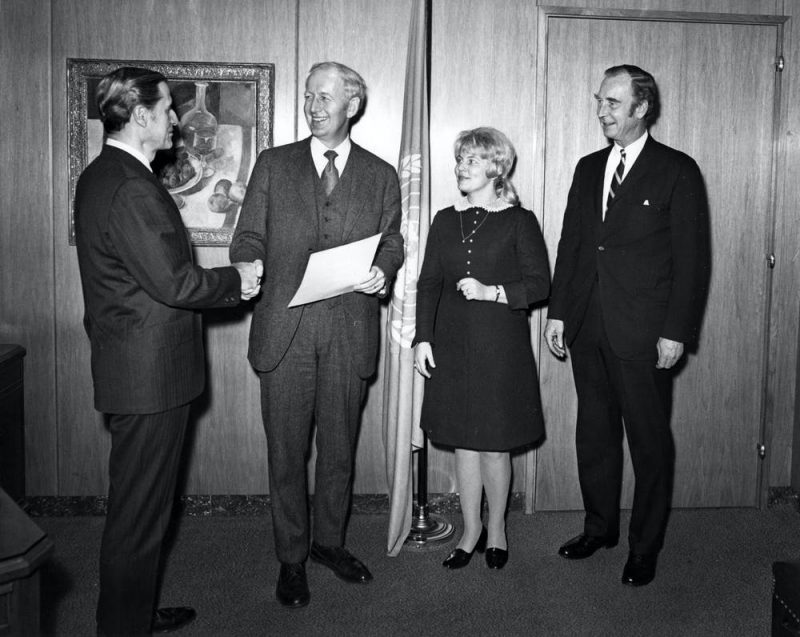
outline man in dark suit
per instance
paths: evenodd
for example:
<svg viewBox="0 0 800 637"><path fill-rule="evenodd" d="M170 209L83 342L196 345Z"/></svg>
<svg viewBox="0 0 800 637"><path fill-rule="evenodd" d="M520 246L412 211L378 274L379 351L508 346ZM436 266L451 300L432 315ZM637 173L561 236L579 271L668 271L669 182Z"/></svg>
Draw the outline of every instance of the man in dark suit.
<svg viewBox="0 0 800 637"><path fill-rule="evenodd" d="M157 150L169 148L175 119L165 76L145 69L123 67L102 78L95 95L107 138L100 154L82 173L77 186L75 202L76 244L85 304L84 324L91 342L91 362L96 409L107 414L112 443L109 464L109 497L100 558L100 592L96 618L99 635L140 635L174 630L193 620L196 611L187 607L156 609L158 570L162 542L172 506L181 450L191 402L200 394L205 384L204 355L199 308L233 306L258 293L261 264L238 263L228 267L205 269L195 266L186 230L174 201L149 168Z"/></svg>
<svg viewBox="0 0 800 637"><path fill-rule="evenodd" d="M313 137L262 152L254 168L230 251L233 260L264 259L263 296L257 301L251 327L248 359L260 375L262 414L267 437L271 503L276 553L281 566L275 597L287 607L302 607L310 600L304 563L310 551L311 559L331 568L342 580L363 584L373 579L366 566L343 547L351 494L355 447L367 379L375 373L379 340L379 300L404 259L402 237L399 231L401 209L397 174L390 165L349 140L349 124L363 106L367 87L360 75L342 64L327 62L314 65L307 76L304 97L304 113ZM310 253L366 238L381 232L382 236L370 272L350 293L298 307L287 307L301 282ZM317 459L313 508L313 532L309 527L306 464L312 423L316 424Z"/></svg>
<svg viewBox="0 0 800 637"><path fill-rule="evenodd" d="M647 132L659 113L658 89L652 76L638 67L625 65L608 69L596 97L598 119L611 146L582 158L577 165L565 212L545 330L546 343L554 355L563 358L569 345L578 400L576 439L579 479L586 513L583 533L563 545L558 552L567 559L585 559L602 547L615 546L619 533L619 504L623 464L623 419L636 480L628 538L630 552L621 578L624 585L647 585L655 576L657 555L662 546L670 504L674 469L674 446L669 423L673 367L683 354L685 344L697 335L707 250L708 206L701 171L690 157L655 141Z"/></svg>

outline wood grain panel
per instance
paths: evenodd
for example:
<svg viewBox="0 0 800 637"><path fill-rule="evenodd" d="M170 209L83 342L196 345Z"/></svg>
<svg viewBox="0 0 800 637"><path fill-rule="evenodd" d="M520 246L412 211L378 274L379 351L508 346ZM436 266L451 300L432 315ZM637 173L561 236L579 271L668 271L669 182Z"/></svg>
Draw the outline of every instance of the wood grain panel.
<svg viewBox="0 0 800 637"><path fill-rule="evenodd" d="M411 0L319 0L301 3L299 10L298 66L296 80L298 97L304 89L306 76L312 64L327 60L337 61L353 68L361 74L368 87L366 107L352 131L352 139L394 166L398 163L401 131L407 45L411 6ZM298 100L296 114L298 122L297 138L302 139L309 135L302 109L302 101Z"/></svg>
<svg viewBox="0 0 800 637"><path fill-rule="evenodd" d="M534 172L534 103L537 11L530 3L520 0L503 0L492 2L480 0L462 0L458 2L434 2L432 21L431 159L432 209L436 211L452 204L459 196L454 175L453 143L459 131L484 125L492 126L506 133L517 150L517 161L513 179L524 207L533 208ZM454 491L452 451L433 450L430 456L430 490L443 492ZM523 491L527 482L526 461L533 452L514 457L513 491ZM537 312L533 318L533 331L538 334L539 317ZM539 357L537 337L535 354ZM540 220L540 211L534 210Z"/></svg>
<svg viewBox="0 0 800 637"><path fill-rule="evenodd" d="M799 112L796 106L800 97L796 65L789 65L783 75L783 93L781 153L777 170L778 190L775 251L778 258L774 273L771 317L770 356L771 364L768 374L767 412L766 416L768 433L766 440L768 474L766 484L774 486L791 484L800 491L800 423L795 396L798 378L798 351L800 308L794 291L800 286L800 259L796 247L800 242L800 234L793 202L798 200L800 183L795 138L800 130ZM800 60L800 40L797 29L798 6L796 2L781 0L643 0L634 4L624 0L537 0L537 4L576 7L675 11L733 13L755 15L786 15L792 18L785 27L785 54L787 60Z"/></svg>
<svg viewBox="0 0 800 637"><path fill-rule="evenodd" d="M5 194L0 205L1 340L25 345L28 485L30 494L86 495L104 493L107 437L92 404L88 343L81 324L82 304L74 248L67 246L67 149L64 83L65 57L262 62L276 63L275 144L286 143L308 135L297 99L309 64L323 58L339 59L363 73L372 92L367 112L354 130L354 139L395 165L399 146L409 0L238 0L166 0L74 0L66 4L38 0L4 0L0 5L0 73L16 89L0 96L1 112L16 115L1 148L0 190ZM520 154L515 179L524 204L535 209L544 196L538 189L559 183L539 174L535 75L544 63L536 60L537 4L621 9L791 15L786 31L787 68L784 72L775 249L778 259L774 273L767 398L769 485L787 485L794 465L795 486L800 485L800 453L793 454L794 428L800 429L796 403L800 270L800 229L794 203L800 198L796 136L800 130L800 39L795 25L797 4L780 0L573 0L532 3L525 0L468 0L433 3L433 78L431 126L434 210L449 205L457 194L452 179L451 141L459 130L485 122L509 133ZM194 493L262 493L267 490L265 449L256 379L245 360L249 314L245 312L206 316L210 391L196 408L184 487ZM380 438L380 381L370 389L357 465L357 492L384 491L383 448ZM568 365L542 372L542 394L554 396L553 409L572 422L575 399L566 383ZM451 453L431 452L431 491L454 491ZM568 483L574 456L538 476L541 481ZM208 267L228 263L225 248L199 248L197 261ZM515 490L534 476L524 474L531 456L515 459ZM598 77L578 74L571 83L595 91ZM658 49L668 60L679 53L671 40ZM547 446L560 436L560 429L549 421ZM726 120L715 94L707 102ZM707 57L707 69L717 69L719 56ZM569 104L565 116L584 117ZM29 182L48 186L20 189ZM538 314L531 331L537 334Z"/></svg>
<svg viewBox="0 0 800 637"><path fill-rule="evenodd" d="M800 317L800 299L797 292L800 287L800 232L798 205L800 198L800 147L797 142L800 131L800 79L797 68L787 69L782 76L781 126L778 147L778 167L775 244L776 266L774 271L771 316L771 339L767 420L768 432L766 443L769 471L766 485L791 485L800 492L800 415L797 398L800 387L800 374L798 352ZM787 60L800 61L800 5L796 2L785 2L786 13L790 18L784 28L784 55Z"/></svg>
<svg viewBox="0 0 800 637"><path fill-rule="evenodd" d="M75 249L67 245L67 160L64 79L66 57L225 62L271 62L276 64L274 137L277 144L294 138L295 0L275 0L267 4L258 0L241 0L232 12L230 3L222 1L196 2L190 0L132 3L121 0L83 0L53 5L54 41L53 48L54 206L56 276L59 431L59 493L66 495L105 492L106 486L105 466L109 440L92 405L87 339L81 327L82 303ZM190 493L262 493L267 491L265 446L255 378L245 359L248 324L247 312L232 312L224 316L210 316L207 324L208 392L194 410L192 437L188 449L185 488ZM198 262L206 268L228 263L226 248L206 248L197 250Z"/></svg>
<svg viewBox="0 0 800 637"><path fill-rule="evenodd" d="M50 115L50 3L45 0L8 0L0 3L0 76L9 89L0 93L0 110L6 121L0 153L0 261L0 341L25 347L26 489L28 494L52 494L56 492L56 459L58 439L56 431L54 329L53 260L51 210Z"/></svg>
<svg viewBox="0 0 800 637"><path fill-rule="evenodd" d="M589 9L610 9L670 11L688 13L734 13L755 15L759 14L770 15L782 15L784 2L780 0L641 0L635 3L628 0L560 0L551 3L546 0L537 0L537 6L577 7Z"/></svg>
<svg viewBox="0 0 800 637"><path fill-rule="evenodd" d="M411 7L411 0L319 0L300 4L299 11L298 70L296 80L298 95L303 91L308 70L316 62L330 60L346 64L361 74L368 87L367 108L351 131L353 140L394 166L398 164L401 132L407 46ZM382 423L382 396L384 359L382 346L377 376L371 383L363 413L356 462L355 493L385 493L387 489ZM298 100L296 113L299 124L296 138L301 139L309 135L302 109L302 102ZM386 320L384 311L381 318L382 326Z"/></svg>
<svg viewBox="0 0 800 637"><path fill-rule="evenodd" d="M579 157L605 144L593 113L591 94L598 87L604 68L626 61L652 71L662 92L663 116L651 131L656 138L693 156L701 166L708 188L712 219L712 280L704 323L696 356L690 356L675 383L672 424L677 448L675 506L736 506L756 504L758 464L754 449L760 432L763 378L763 333L766 308L766 271L763 258L768 232L772 161L774 75L770 66L776 45L777 27L579 19L550 19L548 41L545 235L553 258L573 166ZM540 508L581 507L575 468L567 481L564 474L568 461L574 463L574 414L571 379L564 385L568 365L547 358L542 373L547 377L546 413L557 435L540 456L541 477L536 502ZM622 501L630 503L632 488L629 470ZM726 104L727 118L721 118L709 104ZM704 70L714 66L714 82L709 82Z"/></svg>

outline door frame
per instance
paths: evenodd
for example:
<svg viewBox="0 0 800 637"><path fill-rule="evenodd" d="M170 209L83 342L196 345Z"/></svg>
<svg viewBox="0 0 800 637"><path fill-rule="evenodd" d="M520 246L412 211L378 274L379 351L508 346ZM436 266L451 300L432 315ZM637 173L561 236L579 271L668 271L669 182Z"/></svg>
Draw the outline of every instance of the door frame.
<svg viewBox="0 0 800 637"><path fill-rule="evenodd" d="M535 151L533 209L544 211L545 194L546 120L549 20L552 18L700 23L767 26L775 26L777 30L775 61L776 65L773 110L773 132L769 200L767 204L766 235L763 240L765 263L763 278L765 293L764 321L762 325L763 343L759 378L761 382L759 434L762 446L772 437L774 404L771 399L774 381L768 370L777 344L770 333L770 319L773 311L772 290L772 270L767 264L768 255L774 252L776 219L778 162L782 147L780 141L783 136L781 74L777 67L778 60L782 60L785 23L789 20L788 16L772 15L736 14L649 10L539 6L537 20L537 48L535 70L534 136L533 145ZM525 513L533 513L537 474L538 448L526 456ZM757 465L756 487L757 491L756 501L759 508L765 508L768 501L768 480L771 455L768 451ZM542 317L540 311L537 336L541 344ZM541 375L541 357L537 364Z"/></svg>

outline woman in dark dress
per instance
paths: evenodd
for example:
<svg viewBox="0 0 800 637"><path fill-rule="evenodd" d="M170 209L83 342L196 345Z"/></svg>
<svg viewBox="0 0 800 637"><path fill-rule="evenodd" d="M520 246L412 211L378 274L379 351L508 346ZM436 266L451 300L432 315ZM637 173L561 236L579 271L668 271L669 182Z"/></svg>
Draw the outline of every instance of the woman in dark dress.
<svg viewBox="0 0 800 637"><path fill-rule="evenodd" d="M508 560L505 518L511 475L510 451L536 442L543 434L542 412L528 320L529 305L548 297L550 280L546 248L535 216L518 205L518 197L508 177L516 154L506 135L492 128L478 128L460 133L455 143L455 173L460 191L465 195L455 206L439 211L431 225L418 284L415 347L415 369L427 379L420 423L433 443L455 448L456 474L464 523L463 537L442 565L450 569L467 566L475 550L482 552L488 546L485 559L490 568L502 568ZM485 528L481 522L482 494L485 489L489 513Z"/></svg>

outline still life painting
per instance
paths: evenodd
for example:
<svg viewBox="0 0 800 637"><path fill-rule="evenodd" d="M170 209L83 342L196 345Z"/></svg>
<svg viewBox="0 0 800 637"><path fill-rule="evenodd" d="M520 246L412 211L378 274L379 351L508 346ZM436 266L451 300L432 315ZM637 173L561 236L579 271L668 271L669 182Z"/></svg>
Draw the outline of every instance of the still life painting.
<svg viewBox="0 0 800 637"><path fill-rule="evenodd" d="M159 71L167 77L178 122L171 149L158 152L152 164L153 171L171 195L189 232L194 245L229 245L246 191L248 178L259 152L272 145L272 103L273 69L272 64L229 64L69 59L67 68L70 144L70 202L74 197L74 189L81 171L99 154L104 142L103 129L94 100L95 89L103 75L121 66L138 66ZM70 243L74 245L74 227L70 210Z"/></svg>

